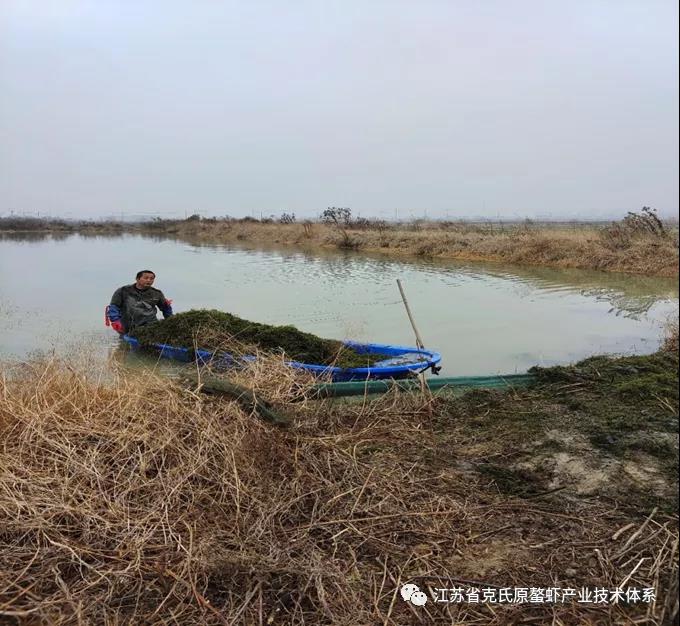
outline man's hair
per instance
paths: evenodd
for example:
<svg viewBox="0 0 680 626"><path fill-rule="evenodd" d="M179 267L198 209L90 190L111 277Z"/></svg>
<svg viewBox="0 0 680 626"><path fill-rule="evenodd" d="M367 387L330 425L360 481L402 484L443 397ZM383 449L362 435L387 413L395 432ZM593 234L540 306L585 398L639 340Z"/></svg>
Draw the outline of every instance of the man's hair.
<svg viewBox="0 0 680 626"><path fill-rule="evenodd" d="M136 276L136 280L138 280L143 274L148 273L152 274L155 278L155 274L153 271L146 269L138 272L137 272Z"/></svg>

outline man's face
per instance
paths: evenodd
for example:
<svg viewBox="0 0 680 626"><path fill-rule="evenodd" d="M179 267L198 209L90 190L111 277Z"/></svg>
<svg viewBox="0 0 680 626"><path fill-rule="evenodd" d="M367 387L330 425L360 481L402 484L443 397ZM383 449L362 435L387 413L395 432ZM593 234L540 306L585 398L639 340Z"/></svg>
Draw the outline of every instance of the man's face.
<svg viewBox="0 0 680 626"><path fill-rule="evenodd" d="M142 274L136 281L136 287L143 290L151 287L155 279L155 275L147 272Z"/></svg>

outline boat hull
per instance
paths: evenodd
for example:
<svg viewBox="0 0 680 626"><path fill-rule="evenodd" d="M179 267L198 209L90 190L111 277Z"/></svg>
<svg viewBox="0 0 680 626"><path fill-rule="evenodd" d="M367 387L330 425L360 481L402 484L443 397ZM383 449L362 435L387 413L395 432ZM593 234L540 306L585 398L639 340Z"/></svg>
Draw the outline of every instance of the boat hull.
<svg viewBox="0 0 680 626"><path fill-rule="evenodd" d="M403 379L431 368L436 373L441 358L441 354L429 350L412 347L386 344L362 343L347 341L343 344L361 354L377 353L391 357L369 367L351 368L343 368L319 364L311 364L288 360L287 365L310 372L319 377L329 378L335 382L360 380ZM191 349L163 344L154 344L150 346L143 346L133 337L124 334L122 339L134 349L151 349L161 357L184 362L196 361L202 364L210 364L217 367L234 367L256 357L235 357L225 352L215 353L202 349Z"/></svg>

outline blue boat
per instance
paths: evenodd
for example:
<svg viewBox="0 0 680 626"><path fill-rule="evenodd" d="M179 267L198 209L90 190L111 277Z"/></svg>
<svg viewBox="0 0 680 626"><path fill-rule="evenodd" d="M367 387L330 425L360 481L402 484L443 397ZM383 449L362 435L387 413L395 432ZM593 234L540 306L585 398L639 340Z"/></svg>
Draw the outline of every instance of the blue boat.
<svg viewBox="0 0 680 626"><path fill-rule="evenodd" d="M414 347L345 341L344 345L360 354L379 353L390 357L368 367L344 368L320 364L311 364L288 360L287 365L307 371L321 377L329 377L335 382L358 380L401 379L429 370L436 374L439 370L438 363L442 360L439 353ZM134 349L152 349L158 353L160 357L185 362L197 361L201 364L210 364L216 367L233 367L244 361L252 360L256 357L236 357L224 352L216 353L202 349L192 349L164 344L154 344L150 346L142 346L136 338L123 334L123 339Z"/></svg>

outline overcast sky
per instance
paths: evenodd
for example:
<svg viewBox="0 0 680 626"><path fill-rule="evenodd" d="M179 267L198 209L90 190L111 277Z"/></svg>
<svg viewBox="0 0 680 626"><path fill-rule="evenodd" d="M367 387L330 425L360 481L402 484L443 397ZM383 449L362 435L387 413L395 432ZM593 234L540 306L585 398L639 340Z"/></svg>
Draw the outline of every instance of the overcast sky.
<svg viewBox="0 0 680 626"><path fill-rule="evenodd" d="M619 216L648 204L666 215L678 215L678 13L676 0L409 0L267 1L133 0L1 0L0 5L0 215L11 211L76 217L133 214L183 215L316 214L328 206L350 207L355 215L390 217L427 216Z"/></svg>

